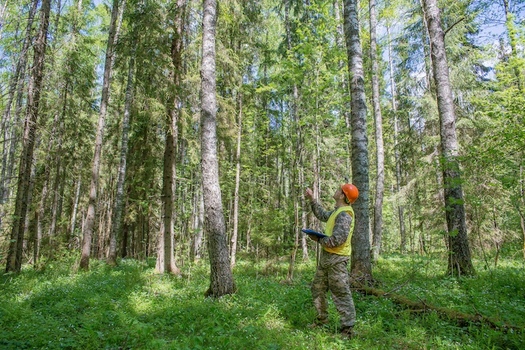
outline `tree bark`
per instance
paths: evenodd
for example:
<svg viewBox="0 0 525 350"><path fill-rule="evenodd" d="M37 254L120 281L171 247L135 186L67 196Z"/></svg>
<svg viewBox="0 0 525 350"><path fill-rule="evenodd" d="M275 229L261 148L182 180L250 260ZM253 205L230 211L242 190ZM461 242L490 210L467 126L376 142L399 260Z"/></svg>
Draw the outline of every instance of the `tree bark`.
<svg viewBox="0 0 525 350"><path fill-rule="evenodd" d="M222 204L221 191L219 183L219 174L217 154L217 143L216 118L217 110L215 66L215 42L217 11L217 0L204 0L203 5L204 14L203 20L201 87L201 155L202 181L205 215L205 229L208 236L208 250L211 268L210 275L210 286L205 296L219 297L228 294L233 294L236 290L229 259L228 248Z"/></svg>
<svg viewBox="0 0 525 350"><path fill-rule="evenodd" d="M376 164L377 172L374 211L373 242L373 261L377 260L381 252L382 236L383 214L384 178L385 180L384 167L384 148L383 137L382 116L380 104L379 81L379 73L377 53L377 46L376 33L377 29L376 4L376 0L369 0L370 31L370 51L372 66L372 93L373 109L375 121L376 159Z"/></svg>
<svg viewBox="0 0 525 350"><path fill-rule="evenodd" d="M21 52L15 68L15 72L10 79L7 100L5 109L3 113L0 131L3 135L5 144L3 148L2 157L2 164L0 172L0 228L5 213L3 204L6 203L10 195L10 183L14 165L14 157L17 141L15 125L20 113L16 113L13 117L11 113L12 106L16 96L19 96L16 101L18 106L21 105L24 82L26 71L28 52L33 35L32 27L35 15L37 11L39 0L33 1L28 16L25 37ZM20 112L20 107L16 110Z"/></svg>
<svg viewBox="0 0 525 350"><path fill-rule="evenodd" d="M440 12L437 6L437 0L423 0L425 17L429 33L431 49L431 55L434 79L436 86L438 108L440 119L441 147L446 219L448 232L449 249L448 266L448 273L454 275L471 275L475 273L472 263L468 239L463 194L461 183L460 168L458 160L458 144L456 134L455 118L456 119L445 48L444 33L441 25Z"/></svg>
<svg viewBox="0 0 525 350"><path fill-rule="evenodd" d="M6 272L20 272L22 263L22 256L24 236L24 228L27 212L31 186L30 181L37 127L38 111L44 71L44 64L46 52L51 0L43 0L42 4L39 31L34 46L34 56L32 72L29 84L27 102L27 112L25 120L22 151L20 159L15 208L10 239L9 249L7 259Z"/></svg>
<svg viewBox="0 0 525 350"><path fill-rule="evenodd" d="M83 232L83 238L81 252L80 268L88 271L91 248L91 243L95 221L95 211L97 199L97 190L99 179L99 174L101 159L101 154L107 109L109 101L110 85L114 61L115 61L115 48L120 24L119 16L121 19L119 8L119 0L113 0L112 10L107 44L103 77L101 101L95 143L95 147L92 166L88 208L86 220ZM122 1L122 10L124 6L124 1Z"/></svg>
<svg viewBox="0 0 525 350"><path fill-rule="evenodd" d="M192 210L193 223L192 225L193 233L191 249L191 260L193 261L201 259L201 255L203 238L204 206L202 195L201 186L194 191L193 204L193 212Z"/></svg>
<svg viewBox="0 0 525 350"><path fill-rule="evenodd" d="M396 189L397 198L396 201L398 216L400 239L400 252L403 254L406 250L406 233L404 215L404 206L399 203L399 197L401 190L401 160L399 150L399 129L397 111L397 97L396 86L394 77L394 73L390 34L389 27L387 27L388 43L388 51L390 75L391 100L392 110L394 118L393 122L394 130L394 151L395 167Z"/></svg>
<svg viewBox="0 0 525 350"><path fill-rule="evenodd" d="M134 58L135 52L133 51L129 62L127 82L125 97L125 102L124 113L122 123L120 161L118 172L117 188L111 225L109 248L107 259L107 263L114 267L117 263L117 239L120 235L122 226L124 207L124 194L127 166L127 158L130 123L130 111L132 106L133 96L134 79L135 57Z"/></svg>
<svg viewBox="0 0 525 350"><path fill-rule="evenodd" d="M170 74L172 78L172 95L169 102L166 124L166 138L164 155L162 200L163 216L160 238L163 242L159 246L157 272L162 273L166 272L177 275L180 274L180 269L176 266L174 253L175 235L174 229L175 223L175 212L173 204L175 200L176 190L176 160L178 137L178 124L180 113L180 107L182 103L181 95L182 69L183 33L183 22L185 10L185 0L178 0L175 11L174 32L171 44L171 57L173 66Z"/></svg>
<svg viewBox="0 0 525 350"><path fill-rule="evenodd" d="M236 258L238 235L239 209L239 189L240 185L241 165L241 147L242 125L242 95L243 94L239 93L239 105L238 124L237 137L236 160L236 170L235 185L234 196L233 219L233 230L231 240L231 247L230 251L231 263L232 269L236 263Z"/></svg>
<svg viewBox="0 0 525 350"><path fill-rule="evenodd" d="M372 275L370 249L370 235L368 207L369 203L369 172L368 145L366 121L367 110L365 93L361 43L360 41L358 11L358 0L344 0L344 24L350 82L351 104L351 135L352 153L351 157L353 182L359 190L360 194L358 199L353 205L355 213L355 225L352 240L351 274L357 279L368 281L372 280Z"/></svg>

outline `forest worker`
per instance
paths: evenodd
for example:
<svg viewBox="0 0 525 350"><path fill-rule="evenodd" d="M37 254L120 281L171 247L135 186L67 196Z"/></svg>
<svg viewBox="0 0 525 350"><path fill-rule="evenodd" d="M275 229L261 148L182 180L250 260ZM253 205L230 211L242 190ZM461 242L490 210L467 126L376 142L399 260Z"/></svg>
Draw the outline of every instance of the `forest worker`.
<svg viewBox="0 0 525 350"><path fill-rule="evenodd" d="M358 189L352 184L347 183L340 186L333 195L335 202L335 209L331 211L326 211L314 196L310 188L306 188L305 197L309 199L313 213L320 221L327 222L324 234L329 237L318 238L309 234L310 238L318 242L322 247L320 259L311 288L313 301L317 314L316 322L312 326L326 325L328 321L327 300L327 291L331 292L334 303L340 315L341 326L340 331L342 335L349 338L354 335L353 331L356 315L355 308L350 288L349 277L347 266L351 251L350 243L354 227L354 213L350 204L354 203L359 194Z"/></svg>

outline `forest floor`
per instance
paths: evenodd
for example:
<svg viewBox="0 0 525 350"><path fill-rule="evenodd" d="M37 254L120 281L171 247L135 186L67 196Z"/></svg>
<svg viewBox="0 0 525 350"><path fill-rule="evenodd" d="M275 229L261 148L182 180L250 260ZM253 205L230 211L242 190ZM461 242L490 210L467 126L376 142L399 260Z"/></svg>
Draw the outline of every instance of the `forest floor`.
<svg viewBox="0 0 525 350"><path fill-rule="evenodd" d="M521 259L501 259L496 269L482 262L476 261L477 273L475 277L457 279L444 275L446 258L396 255L381 258L374 267L374 277L378 282L376 286L388 294L380 297L355 291L353 295L357 312L356 337L348 341L337 334L338 315L330 300L330 323L324 328L308 329L315 316L310 294L310 285L315 267L315 261L296 264L293 281L285 282L288 266L287 259L252 261L240 257L233 273L239 292L216 300L202 297L209 284L209 268L207 262L182 266L182 277L155 275L153 261L122 260L117 268L112 268L99 261L92 261L90 272L77 272L74 267L74 259L48 263L44 271L35 271L27 266L20 275L0 275L0 349L321 349L525 349L525 262ZM483 323L460 323L436 311L407 309L388 296L395 294L414 301L473 315L481 315L495 321L499 326Z"/></svg>

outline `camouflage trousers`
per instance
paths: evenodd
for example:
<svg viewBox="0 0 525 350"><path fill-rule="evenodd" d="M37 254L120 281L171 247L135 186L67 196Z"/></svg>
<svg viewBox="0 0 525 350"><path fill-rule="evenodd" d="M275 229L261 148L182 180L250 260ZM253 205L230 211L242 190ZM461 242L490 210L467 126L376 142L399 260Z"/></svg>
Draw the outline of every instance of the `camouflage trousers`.
<svg viewBox="0 0 525 350"><path fill-rule="evenodd" d="M328 263L324 263L322 258L321 263L318 267L313 281L311 289L314 305L317 311L319 320L328 320L328 312L327 291L331 292L333 301L340 316L341 327L346 327L353 326L355 322L356 316L355 308L350 288L349 279L349 275L347 269L347 260Z"/></svg>

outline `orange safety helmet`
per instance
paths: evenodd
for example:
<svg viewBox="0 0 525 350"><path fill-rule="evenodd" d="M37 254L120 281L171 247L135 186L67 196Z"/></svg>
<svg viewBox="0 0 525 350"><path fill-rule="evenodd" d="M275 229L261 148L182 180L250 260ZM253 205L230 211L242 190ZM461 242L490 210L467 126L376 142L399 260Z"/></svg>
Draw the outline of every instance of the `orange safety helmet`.
<svg viewBox="0 0 525 350"><path fill-rule="evenodd" d="M359 195L359 192L356 186L348 183L346 184L341 185L341 188L346 197L347 201L351 204L355 202Z"/></svg>

